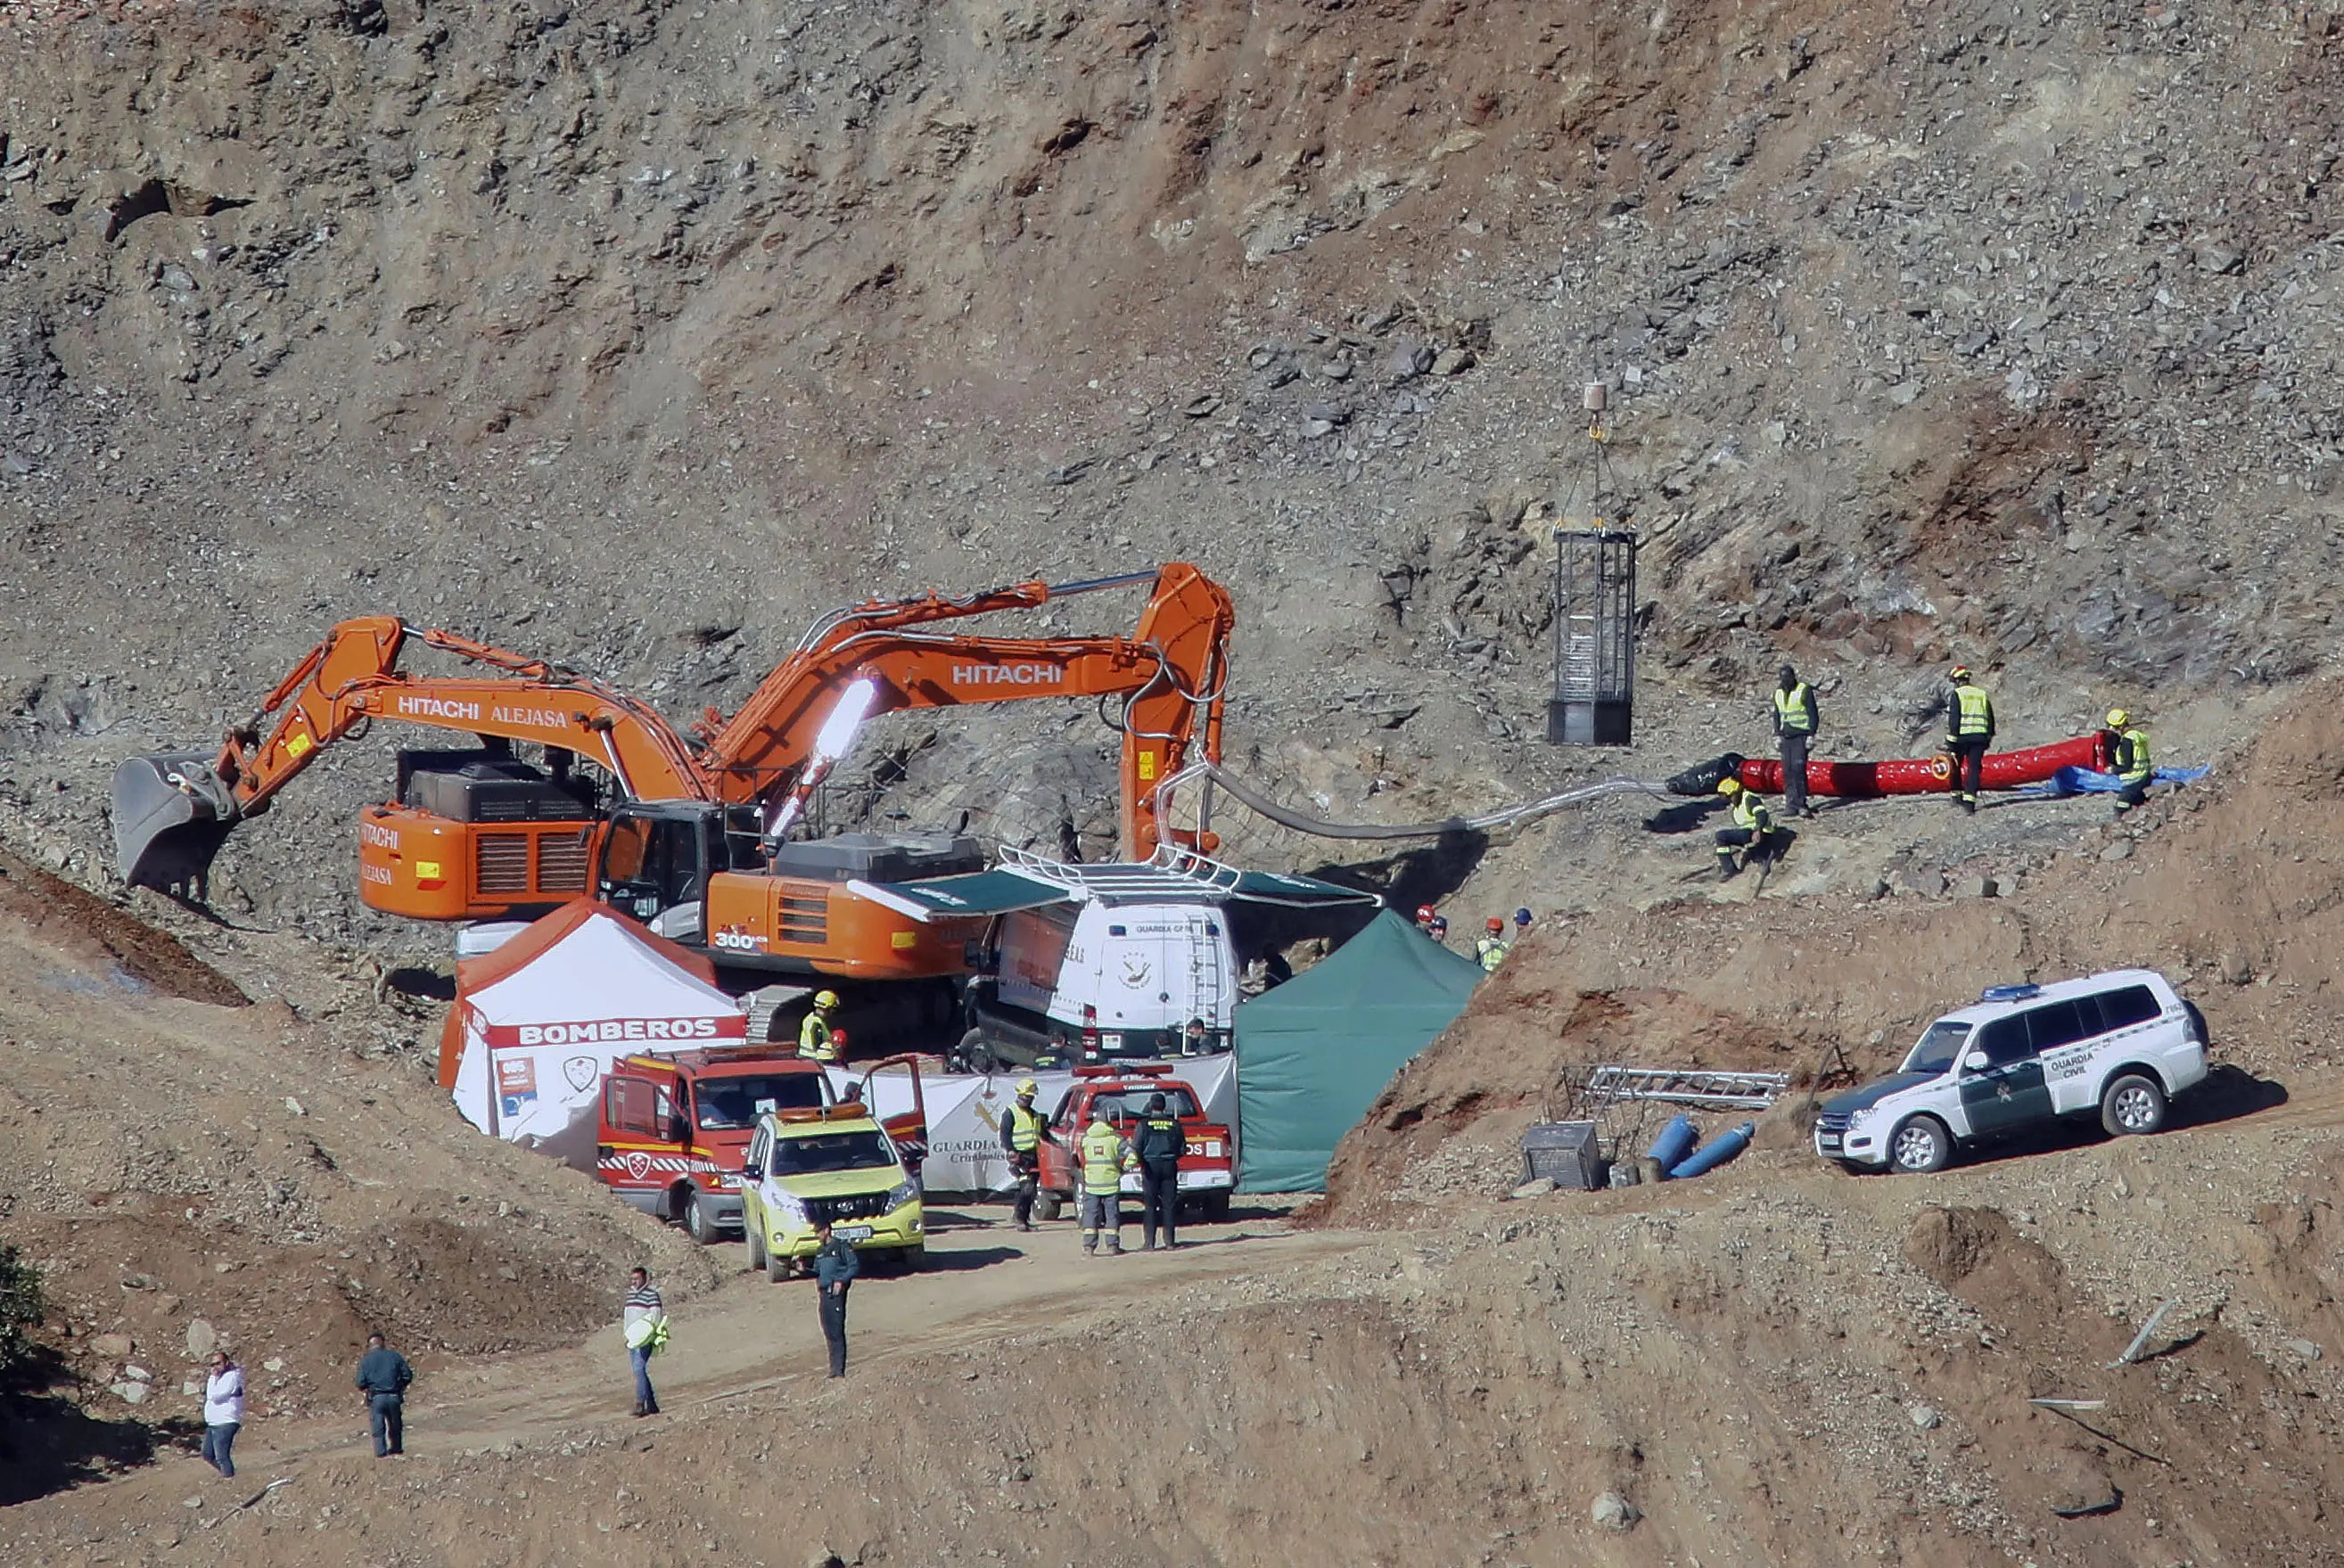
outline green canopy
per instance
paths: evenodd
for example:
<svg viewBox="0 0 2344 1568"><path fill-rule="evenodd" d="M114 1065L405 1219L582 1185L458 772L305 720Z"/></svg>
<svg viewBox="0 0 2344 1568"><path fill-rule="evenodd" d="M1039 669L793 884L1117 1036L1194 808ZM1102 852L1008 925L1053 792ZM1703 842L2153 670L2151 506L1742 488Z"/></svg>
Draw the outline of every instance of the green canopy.
<svg viewBox="0 0 2344 1568"><path fill-rule="evenodd" d="M1295 979L1237 1007L1234 1017L1240 1111L1240 1191L1323 1191L1327 1168L1338 1140L1356 1123L1396 1073L1460 1014L1483 971L1477 963L1432 941L1395 912L1387 909L1340 949Z"/></svg>

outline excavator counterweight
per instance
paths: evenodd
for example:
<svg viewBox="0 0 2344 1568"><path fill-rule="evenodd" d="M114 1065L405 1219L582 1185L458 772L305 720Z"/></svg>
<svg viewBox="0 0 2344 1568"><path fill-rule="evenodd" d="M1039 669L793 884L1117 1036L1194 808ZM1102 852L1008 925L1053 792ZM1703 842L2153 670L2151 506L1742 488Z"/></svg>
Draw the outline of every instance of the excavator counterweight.
<svg viewBox="0 0 2344 1568"><path fill-rule="evenodd" d="M111 814L119 873L129 885L165 891L201 890L218 849L243 812L234 795L215 770L210 753L180 752L133 757L119 765L113 779Z"/></svg>

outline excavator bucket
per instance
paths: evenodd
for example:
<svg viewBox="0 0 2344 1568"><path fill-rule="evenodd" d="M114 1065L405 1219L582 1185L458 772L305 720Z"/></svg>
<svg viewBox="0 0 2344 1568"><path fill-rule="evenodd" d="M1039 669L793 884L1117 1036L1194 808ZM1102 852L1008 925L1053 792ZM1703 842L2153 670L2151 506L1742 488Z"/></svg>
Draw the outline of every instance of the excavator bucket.
<svg viewBox="0 0 2344 1568"><path fill-rule="evenodd" d="M190 752L133 757L117 767L112 789L112 817L119 872L127 883L165 891L186 890L198 895L215 855L240 813L231 791L214 771L209 753Z"/></svg>

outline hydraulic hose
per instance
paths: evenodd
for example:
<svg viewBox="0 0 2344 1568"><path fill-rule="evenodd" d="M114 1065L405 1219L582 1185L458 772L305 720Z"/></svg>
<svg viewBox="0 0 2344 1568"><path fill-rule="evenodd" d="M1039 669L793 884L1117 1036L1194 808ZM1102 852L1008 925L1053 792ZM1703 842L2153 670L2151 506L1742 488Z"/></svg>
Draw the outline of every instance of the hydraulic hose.
<svg viewBox="0 0 2344 1568"><path fill-rule="evenodd" d="M1197 762L1171 776L1157 791L1158 812L1167 811L1166 799L1176 786L1193 780L1207 780L1259 816L1286 827L1317 837L1357 840L1387 840L1440 837L1460 832L1480 832L1518 824L1561 809L1616 795L1635 793L1665 794L1662 787L1652 782L1624 778L1610 779L1490 812L1413 824L1339 824L1284 805L1233 779L1216 764Z"/></svg>

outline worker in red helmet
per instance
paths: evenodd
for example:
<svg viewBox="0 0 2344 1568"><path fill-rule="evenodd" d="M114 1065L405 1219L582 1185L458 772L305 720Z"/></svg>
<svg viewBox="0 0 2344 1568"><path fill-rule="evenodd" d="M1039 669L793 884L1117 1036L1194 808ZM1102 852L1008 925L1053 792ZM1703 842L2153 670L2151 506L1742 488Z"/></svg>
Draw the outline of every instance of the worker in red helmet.
<svg viewBox="0 0 2344 1568"><path fill-rule="evenodd" d="M1429 934L1435 920L1439 918L1434 906L1428 904L1419 906L1415 917L1415 922L1418 929Z"/></svg>
<svg viewBox="0 0 2344 1568"><path fill-rule="evenodd" d="M1485 972L1493 972L1509 954L1510 948L1505 940L1505 922L1501 918L1493 916L1485 920L1485 933L1476 942L1476 958Z"/></svg>

